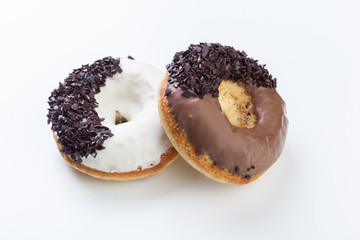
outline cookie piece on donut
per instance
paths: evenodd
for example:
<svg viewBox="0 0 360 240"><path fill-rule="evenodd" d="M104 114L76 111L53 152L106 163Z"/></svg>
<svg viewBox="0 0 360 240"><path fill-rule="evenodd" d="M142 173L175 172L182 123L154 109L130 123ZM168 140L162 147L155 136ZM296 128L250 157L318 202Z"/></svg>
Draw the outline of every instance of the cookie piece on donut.
<svg viewBox="0 0 360 240"><path fill-rule="evenodd" d="M286 115L285 103L276 90L276 80L269 74L264 65L259 65L256 60L248 57L245 52L238 51L231 47L219 44L205 43L190 45L187 50L176 53L171 64L166 67L168 71L161 83L159 90L159 113L164 128L170 140L181 156L192 166L211 179L224 183L237 184L246 184L255 180L265 172L279 157L283 149L287 132L288 122Z"/></svg>
<svg viewBox="0 0 360 240"><path fill-rule="evenodd" d="M165 133L161 125L158 112L156 95L163 73L151 65L129 58L117 58L107 57L96 61L90 65L84 65L80 68L73 71L58 88L54 90L49 98L49 105L48 122L51 126L58 147L63 158L74 168L91 176L107 180L127 180L143 178L159 173L175 160L178 155Z"/></svg>

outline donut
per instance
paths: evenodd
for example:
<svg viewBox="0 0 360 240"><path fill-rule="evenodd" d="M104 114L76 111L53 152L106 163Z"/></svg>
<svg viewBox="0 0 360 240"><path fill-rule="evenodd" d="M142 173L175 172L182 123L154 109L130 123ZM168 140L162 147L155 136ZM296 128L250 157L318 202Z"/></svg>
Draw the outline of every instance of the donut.
<svg viewBox="0 0 360 240"><path fill-rule="evenodd" d="M176 53L172 61L167 67L167 73L161 82L158 95L160 118L166 133L173 145L184 160L207 177L219 182L233 184L246 184L255 180L265 172L279 157L284 147L288 125L285 103L276 90L277 82L263 65L258 64L258 61L251 58L243 51L236 50L232 47L214 43L191 44L187 50Z"/></svg>
<svg viewBox="0 0 360 240"><path fill-rule="evenodd" d="M151 65L135 60L130 56L126 58L118 58L106 57L76 69L52 92L49 98L48 120L58 147L62 156L71 166L80 171L94 177L107 180L125 180L138 179L157 174L167 167L178 155L168 139L161 125L158 113L157 102L157 95L159 84L163 76L162 72Z"/></svg>

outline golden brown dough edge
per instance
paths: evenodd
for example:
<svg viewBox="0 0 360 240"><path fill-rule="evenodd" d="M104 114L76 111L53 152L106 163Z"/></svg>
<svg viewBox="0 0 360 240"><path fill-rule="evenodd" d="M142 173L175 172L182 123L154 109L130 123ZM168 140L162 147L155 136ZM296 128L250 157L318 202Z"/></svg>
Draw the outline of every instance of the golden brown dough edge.
<svg viewBox="0 0 360 240"><path fill-rule="evenodd" d="M168 137L178 152L183 158L186 161L193 167L202 173L206 176L214 180L222 183L237 184L247 184L254 181L261 176L264 172L250 179L246 179L238 175L233 174L226 170L219 167L215 166L213 161L210 156L206 154L199 156L196 153L195 147L191 144L189 139L185 131L180 131L177 126L177 122L173 115L170 111L170 107L165 96L165 91L167 84L168 71L161 82L158 94L159 104L158 103L160 117L163 127Z"/></svg>
<svg viewBox="0 0 360 240"><path fill-rule="evenodd" d="M80 171L93 177L105 180L127 181L130 180L139 179L155 175L161 172L175 160L178 156L178 154L174 147L170 147L160 158L160 163L153 167L139 171L135 171L120 173L112 172L114 173L100 171L86 166L82 164L75 164L73 160L70 159L68 155L64 154L60 151L60 153L67 163L72 167ZM55 140L58 148L60 150L62 146L57 142L57 138L55 134L53 134Z"/></svg>

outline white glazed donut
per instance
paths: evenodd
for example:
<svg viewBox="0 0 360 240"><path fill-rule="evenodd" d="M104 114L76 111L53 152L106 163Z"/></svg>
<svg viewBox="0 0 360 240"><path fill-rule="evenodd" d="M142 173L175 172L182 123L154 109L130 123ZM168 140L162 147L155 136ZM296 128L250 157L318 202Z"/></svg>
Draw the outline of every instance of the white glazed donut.
<svg viewBox="0 0 360 240"><path fill-rule="evenodd" d="M139 61L125 58L117 59L105 58L90 65L86 65L70 74L63 85L53 92L49 99L50 108L48 116L62 155L69 164L79 170L95 177L114 180L123 180L136 179L156 174L162 170L177 157L177 153L166 136L160 122L157 107L157 90L163 75L161 71L150 65ZM71 122L76 136L66 134L63 125L69 126ZM90 97L95 105L93 111L89 110L89 106L81 100ZM99 78L96 82L97 87L90 84L91 75ZM84 90L73 90L73 81L82 86ZM116 120L120 115L124 123L116 124ZM59 122L59 116L66 116L67 121ZM77 99L71 98L77 94L82 96ZM95 94L89 92L90 89L94 89ZM76 141L84 137L85 141ZM78 131L79 126L82 127L82 131ZM96 111L97 118L93 116ZM84 76L78 75L85 72ZM83 152L78 151L79 147ZM70 104L70 108L65 106Z"/></svg>

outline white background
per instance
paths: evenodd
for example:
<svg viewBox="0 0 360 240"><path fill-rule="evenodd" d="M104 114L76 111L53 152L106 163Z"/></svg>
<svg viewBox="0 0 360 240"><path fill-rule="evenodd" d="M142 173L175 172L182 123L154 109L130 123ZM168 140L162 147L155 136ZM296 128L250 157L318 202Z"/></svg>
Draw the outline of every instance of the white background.
<svg viewBox="0 0 360 240"><path fill-rule="evenodd" d="M360 1L184 1L162 1L61 1L57 3L48 1L1 1L0 6L0 162L0 239L256 239L359 239L360 207L359 178L360 118L359 78L360 34ZM62 160L53 140L50 128L46 123L47 99L53 89L75 68L105 56L126 56L130 54L137 59L149 62L162 69L170 62L175 52L186 49L189 44L202 41L218 42L246 51L250 56L266 64L271 73L278 78L278 91L286 101L290 123L286 146L279 160L257 181L245 186L224 185L206 178L180 159L159 175L147 179L128 182L108 182L94 179L72 169Z"/></svg>

